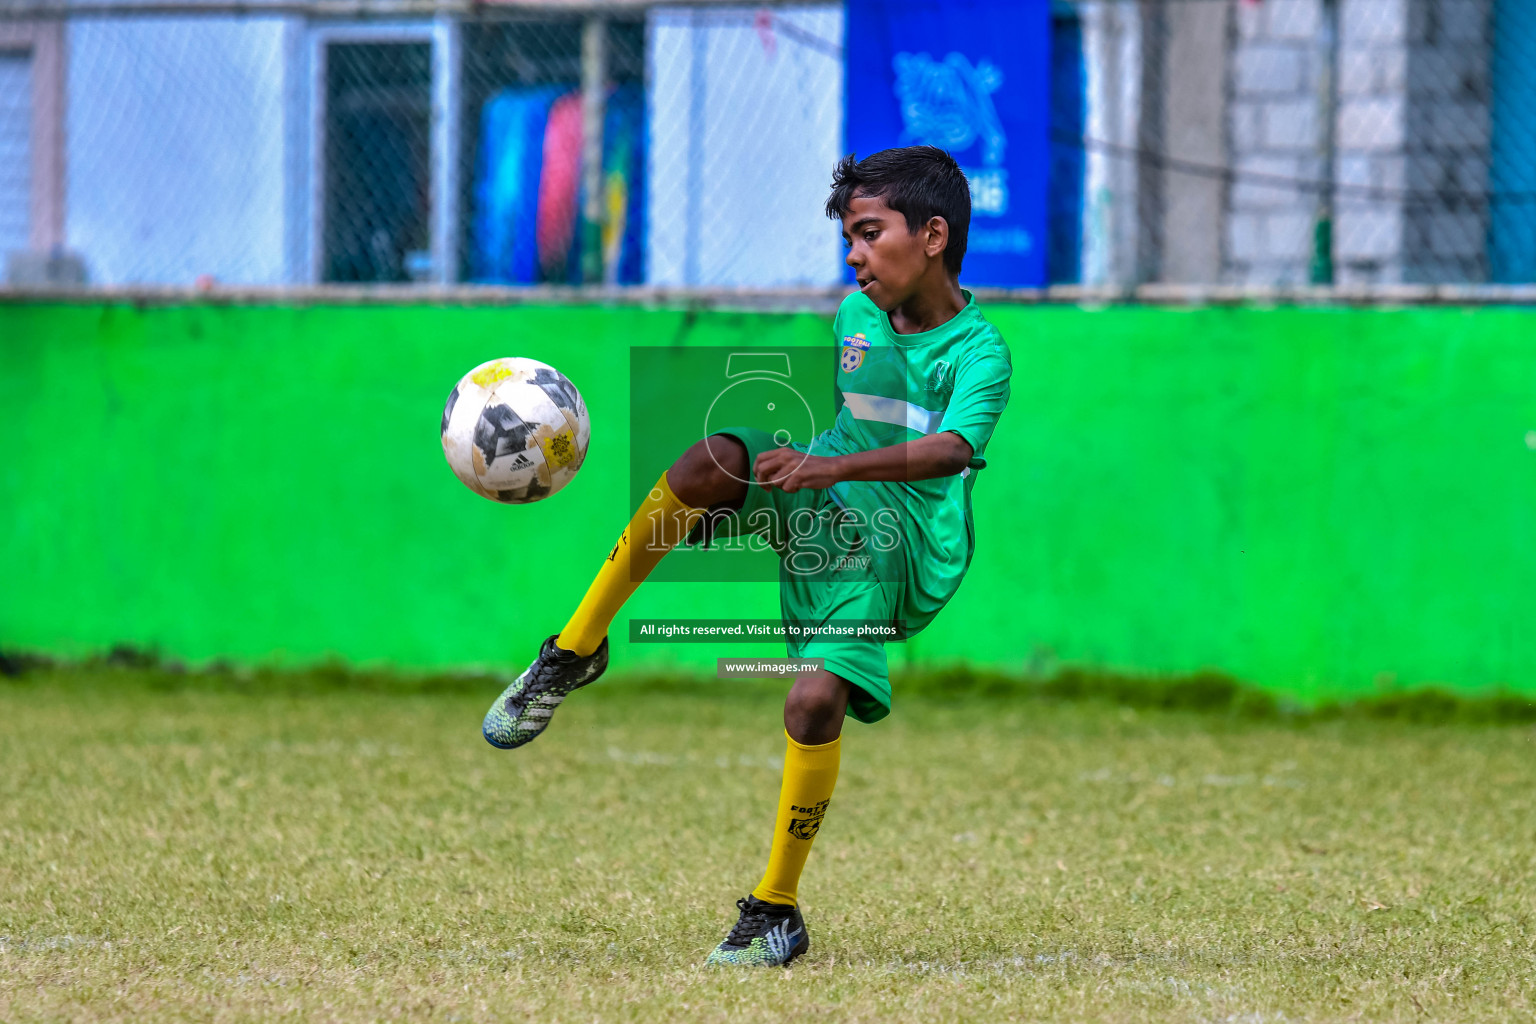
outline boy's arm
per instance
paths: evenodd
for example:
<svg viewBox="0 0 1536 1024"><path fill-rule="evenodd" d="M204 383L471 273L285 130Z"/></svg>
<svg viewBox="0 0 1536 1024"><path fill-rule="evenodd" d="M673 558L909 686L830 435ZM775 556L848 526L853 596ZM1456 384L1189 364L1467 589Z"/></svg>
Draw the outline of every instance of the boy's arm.
<svg viewBox="0 0 1536 1024"><path fill-rule="evenodd" d="M958 474L966 467L973 454L972 446L958 433L946 430L895 445L838 456L815 456L784 448L762 452L753 465L754 478L765 488L779 487L787 493L804 488L822 489L843 481L916 481Z"/></svg>

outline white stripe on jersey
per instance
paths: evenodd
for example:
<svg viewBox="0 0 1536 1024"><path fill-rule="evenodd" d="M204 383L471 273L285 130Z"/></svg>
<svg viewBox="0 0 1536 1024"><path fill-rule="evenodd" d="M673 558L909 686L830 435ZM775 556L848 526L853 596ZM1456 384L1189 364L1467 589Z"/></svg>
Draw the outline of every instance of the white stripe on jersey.
<svg viewBox="0 0 1536 1024"><path fill-rule="evenodd" d="M944 411L932 411L898 399L855 393L846 393L842 394L846 405L855 419L867 420L908 427L926 435L936 433L941 426L944 416ZM969 476L970 470L967 466L959 475L962 480Z"/></svg>
<svg viewBox="0 0 1536 1024"><path fill-rule="evenodd" d="M908 427L923 434L931 434L937 432L943 419L944 411L931 411L899 399L855 393L844 393L843 398L854 418Z"/></svg>

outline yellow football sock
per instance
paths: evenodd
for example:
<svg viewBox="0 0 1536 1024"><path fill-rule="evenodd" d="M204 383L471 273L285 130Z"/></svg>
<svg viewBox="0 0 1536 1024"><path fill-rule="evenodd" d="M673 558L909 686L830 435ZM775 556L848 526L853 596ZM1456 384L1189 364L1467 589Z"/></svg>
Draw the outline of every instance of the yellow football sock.
<svg viewBox="0 0 1536 1024"><path fill-rule="evenodd" d="M602 566L578 607L556 640L558 647L588 656L597 649L618 611L669 550L682 540L705 510L691 507L676 497L663 473L639 507Z"/></svg>
<svg viewBox="0 0 1536 1024"><path fill-rule="evenodd" d="M802 745L786 734L787 745L780 799L768 866L763 879L752 892L757 899L778 904L796 904L799 879L833 791L839 770L840 738L822 745Z"/></svg>

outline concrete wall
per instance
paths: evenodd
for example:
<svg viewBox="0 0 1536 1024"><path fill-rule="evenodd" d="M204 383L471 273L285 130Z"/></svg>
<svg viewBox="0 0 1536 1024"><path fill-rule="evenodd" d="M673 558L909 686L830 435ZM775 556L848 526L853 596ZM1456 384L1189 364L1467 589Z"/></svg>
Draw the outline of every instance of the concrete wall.
<svg viewBox="0 0 1536 1024"><path fill-rule="evenodd" d="M1410 6L1407 28L1408 77L1405 152L1409 191L1448 197L1442 204L1409 203L1405 211L1405 277L1412 282L1480 282L1488 279L1488 207L1481 199L1489 187L1490 150L1492 119L1493 0L1423 0Z"/></svg>
<svg viewBox="0 0 1536 1024"><path fill-rule="evenodd" d="M1228 164L1228 141L1224 115L1230 55L1228 44L1231 12L1225 4L1174 3L1163 8L1161 30L1166 50L1160 71L1161 132L1164 150L1183 162L1220 168ZM1169 169L1158 173L1160 196L1157 212L1161 220L1155 280L1170 283L1206 283L1221 280L1228 186L1219 176Z"/></svg>
<svg viewBox="0 0 1536 1024"><path fill-rule="evenodd" d="M1343 0L1341 10L1340 105L1337 122L1340 182L1355 188L1376 189L1376 195L1345 196L1339 203L1337 227L1340 283L1479 282L1487 279L1488 208L1480 198L1488 189L1491 130L1492 0Z"/></svg>
<svg viewBox="0 0 1536 1024"><path fill-rule="evenodd" d="M1317 209L1316 196L1296 188L1295 181L1323 178L1319 125L1319 90L1325 53L1320 46L1321 0L1267 0L1235 5L1236 30L1231 59L1230 130L1233 164L1240 178L1229 193L1225 279L1238 284L1303 284L1308 282Z"/></svg>
<svg viewBox="0 0 1536 1024"><path fill-rule="evenodd" d="M1340 106L1337 124L1341 183L1378 189L1380 197L1341 199L1338 223L1340 278L1342 283L1479 282L1487 279L1488 207L1479 199L1488 189L1491 130L1492 0L1345 0L1341 11Z"/></svg>
<svg viewBox="0 0 1536 1024"><path fill-rule="evenodd" d="M1488 210L1481 198L1490 180L1492 0L1338 0L1337 54L1332 67L1336 97L1332 123L1336 193L1333 224L1335 279L1339 284L1466 283L1487 280ZM1235 168L1254 177L1231 191L1226 278L1242 284L1294 284L1307 282L1319 213L1318 192L1308 184L1327 180L1325 104L1329 30L1323 0L1269 0L1238 5L1229 114Z"/></svg>
<svg viewBox="0 0 1536 1024"><path fill-rule="evenodd" d="M1337 202L1336 234L1337 278L1343 284L1399 283L1405 280L1405 249L1408 233L1401 193L1407 188L1408 106L1409 91L1408 0L1345 0L1340 11L1339 106L1337 114L1338 180L1349 189Z"/></svg>
<svg viewBox="0 0 1536 1024"><path fill-rule="evenodd" d="M0 304L0 566L0 645L75 655L130 641L180 658L304 662L329 656L410 666L517 665L570 614L630 513L629 346L827 346L829 317L600 306L444 307L281 307ZM893 663L970 661L1014 668L1057 660L1145 671L1191 671L1208 665L1302 699L1374 692L1381 677L1475 691L1502 683L1536 693L1536 631L1530 628L1536 561L1536 392L1531 387L1532 314L1517 310L1085 309L996 305L985 308L1013 350L1013 393L974 489L977 554L959 595L924 633L892 651ZM570 374L592 410L592 450L574 483L546 502L509 508L470 494L447 469L436 433L448 389L469 366L510 353L540 358ZM647 583L621 617L776 616L776 584ZM770 653L765 647L634 644L615 640L615 665L710 664L716 656Z"/></svg>

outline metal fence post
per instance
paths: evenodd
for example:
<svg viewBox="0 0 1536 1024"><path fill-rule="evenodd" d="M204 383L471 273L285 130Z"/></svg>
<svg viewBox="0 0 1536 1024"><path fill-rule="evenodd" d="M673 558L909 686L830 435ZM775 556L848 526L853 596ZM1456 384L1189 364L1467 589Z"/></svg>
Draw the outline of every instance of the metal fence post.
<svg viewBox="0 0 1536 1024"><path fill-rule="evenodd" d="M440 284L454 283L459 279L460 217L460 178L459 155L461 134L460 79L462 64L459 21L456 17L440 13L435 19L433 31L432 120L432 148L431 247L433 259L432 280Z"/></svg>
<svg viewBox="0 0 1536 1024"><path fill-rule="evenodd" d="M1316 212L1314 226L1313 251L1309 272L1310 283L1314 285L1332 285L1335 276L1333 254L1334 197L1337 178L1336 135L1335 123L1338 111L1339 13L1338 0L1321 0L1321 23L1319 35L1320 62L1317 81L1318 95L1318 139L1321 182L1316 192Z"/></svg>
<svg viewBox="0 0 1536 1024"><path fill-rule="evenodd" d="M607 79L607 21L602 16L594 15L584 20L581 44L582 108L582 180L584 197L581 259L583 283L599 283L603 278L602 228L604 219L603 164L605 106Z"/></svg>

